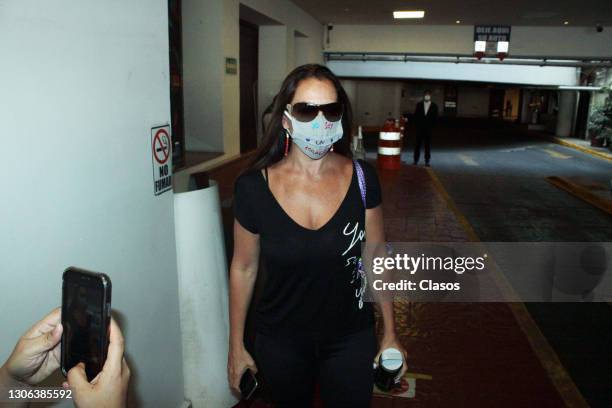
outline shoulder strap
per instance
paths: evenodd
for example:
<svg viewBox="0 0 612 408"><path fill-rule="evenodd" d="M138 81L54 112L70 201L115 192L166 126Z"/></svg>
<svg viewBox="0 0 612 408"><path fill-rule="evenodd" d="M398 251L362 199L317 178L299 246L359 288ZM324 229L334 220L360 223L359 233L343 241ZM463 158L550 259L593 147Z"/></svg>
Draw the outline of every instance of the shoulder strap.
<svg viewBox="0 0 612 408"><path fill-rule="evenodd" d="M354 163L357 176L358 180L359 187L364 208L366 208L366 187L365 178L362 167L358 160L354 159L353 161Z"/></svg>

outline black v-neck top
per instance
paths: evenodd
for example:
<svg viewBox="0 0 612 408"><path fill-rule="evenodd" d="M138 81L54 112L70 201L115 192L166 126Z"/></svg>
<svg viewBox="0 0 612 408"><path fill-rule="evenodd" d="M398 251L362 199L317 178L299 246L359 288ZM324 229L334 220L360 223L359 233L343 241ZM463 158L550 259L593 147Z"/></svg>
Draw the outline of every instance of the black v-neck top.
<svg viewBox="0 0 612 408"><path fill-rule="evenodd" d="M306 228L296 223L285 211L277 201L260 171L251 171L243 174L237 179L234 189L234 216L245 229L260 236L260 253L266 273L263 292L256 311L257 330L265 333L294 332L312 332L346 334L361 330L374 324L372 305L363 301L360 292L362 279L356 269L356 263L361 254L361 242L365 240L365 212L361 196L356 172L353 165L353 175L346 195L335 213L323 226L316 230ZM375 169L369 163L359 160L363 169L366 187L366 208L373 208L381 204L381 191Z"/></svg>

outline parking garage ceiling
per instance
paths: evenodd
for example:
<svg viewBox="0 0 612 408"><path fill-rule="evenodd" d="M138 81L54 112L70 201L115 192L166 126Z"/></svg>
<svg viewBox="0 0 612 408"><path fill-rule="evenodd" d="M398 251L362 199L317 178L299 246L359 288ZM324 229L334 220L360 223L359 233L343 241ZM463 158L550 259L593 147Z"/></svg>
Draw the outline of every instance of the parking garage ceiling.
<svg viewBox="0 0 612 408"><path fill-rule="evenodd" d="M378 25L409 24L438 25L463 24L467 25L482 24L506 24L518 26L561 26L565 25L594 27L598 24L605 26L612 25L612 0L535 0L496 1L492 0L466 0L462 1L450 0L418 1L376 0L291 0L322 23L345 24L374 24ZM391 12L396 10L425 10L424 19L394 20Z"/></svg>

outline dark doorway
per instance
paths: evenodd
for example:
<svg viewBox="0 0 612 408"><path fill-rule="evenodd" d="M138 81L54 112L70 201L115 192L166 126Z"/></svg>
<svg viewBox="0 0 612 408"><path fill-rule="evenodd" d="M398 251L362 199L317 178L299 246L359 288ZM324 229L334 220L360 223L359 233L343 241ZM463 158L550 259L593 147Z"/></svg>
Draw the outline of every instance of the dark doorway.
<svg viewBox="0 0 612 408"><path fill-rule="evenodd" d="M591 94L589 91L579 91L579 99L576 117L575 130L574 136L581 139L586 139L586 134L588 117Z"/></svg>
<svg viewBox="0 0 612 408"><path fill-rule="evenodd" d="M183 100L182 45L182 31L181 0L169 0L168 4L169 24L169 45L170 97L173 152L172 157L174 170L183 167L185 161L184 140L184 109Z"/></svg>
<svg viewBox="0 0 612 408"><path fill-rule="evenodd" d="M257 148L257 89L258 67L258 27L240 19L240 41L239 45L240 49L240 150L242 154Z"/></svg>
<svg viewBox="0 0 612 408"><path fill-rule="evenodd" d="M502 119L503 117L504 107L505 89L491 89L490 95L489 108L489 118L495 118Z"/></svg>

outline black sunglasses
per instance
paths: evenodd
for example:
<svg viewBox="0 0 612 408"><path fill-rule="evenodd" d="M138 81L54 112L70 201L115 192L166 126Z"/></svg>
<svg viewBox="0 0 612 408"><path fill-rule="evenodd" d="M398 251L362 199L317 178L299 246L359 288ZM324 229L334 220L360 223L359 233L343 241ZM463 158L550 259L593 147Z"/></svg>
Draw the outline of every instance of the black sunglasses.
<svg viewBox="0 0 612 408"><path fill-rule="evenodd" d="M316 118L320 110L327 120L331 122L339 121L342 117L344 106L339 102L319 105L301 102L292 105L288 104L287 109L292 116L297 120L301 122L309 122Z"/></svg>

